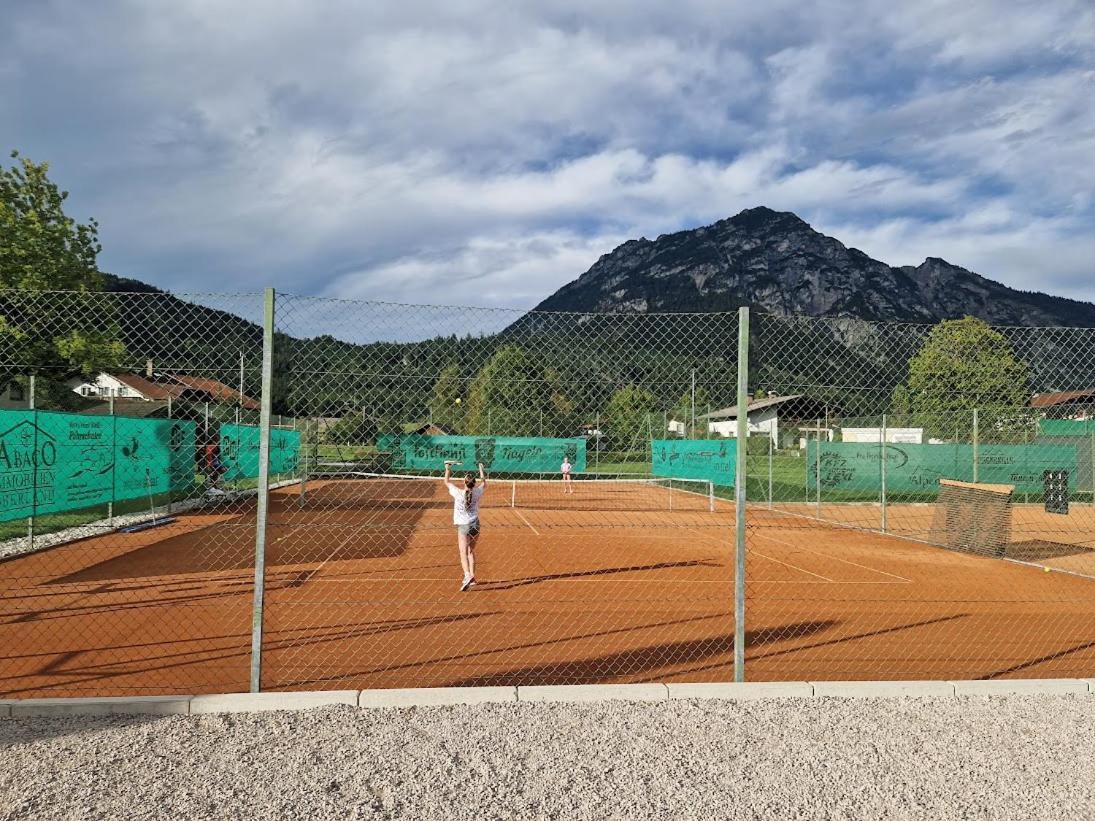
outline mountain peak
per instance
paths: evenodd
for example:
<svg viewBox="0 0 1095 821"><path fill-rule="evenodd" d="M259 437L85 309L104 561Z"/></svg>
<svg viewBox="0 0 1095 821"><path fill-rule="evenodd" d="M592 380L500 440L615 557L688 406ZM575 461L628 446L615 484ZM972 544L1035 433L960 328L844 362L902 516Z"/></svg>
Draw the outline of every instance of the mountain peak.
<svg viewBox="0 0 1095 821"><path fill-rule="evenodd" d="M753 208L745 209L734 216L722 221L722 223L728 223L744 230L770 229L776 227L790 229L799 229L804 228L813 230L809 224L792 212L786 212L776 211L765 206L758 206Z"/></svg>
<svg viewBox="0 0 1095 821"><path fill-rule="evenodd" d="M589 270L539 304L535 310L626 313L728 311L745 304L768 313L858 317L871 320L933 323L970 314L999 325L1075 325L1095 328L1095 305L1013 289L931 255L918 266L892 267L819 232L795 214L757 206L707 226L663 235L654 240L630 240L599 259Z"/></svg>

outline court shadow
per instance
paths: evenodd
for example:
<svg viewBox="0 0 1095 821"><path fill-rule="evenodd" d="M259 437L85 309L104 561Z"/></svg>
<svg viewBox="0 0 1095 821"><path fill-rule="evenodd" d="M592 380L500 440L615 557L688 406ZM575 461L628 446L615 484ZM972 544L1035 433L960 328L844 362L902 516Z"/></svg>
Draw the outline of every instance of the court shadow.
<svg viewBox="0 0 1095 821"><path fill-rule="evenodd" d="M1074 555L1089 554L1095 555L1095 548L1084 546L1036 539L1026 541L1009 543L1005 549L1005 557L1011 559L1034 562Z"/></svg>
<svg viewBox="0 0 1095 821"><path fill-rule="evenodd" d="M127 579L195 574L204 575L253 570L255 561L255 518L246 514L200 527L189 524L186 517L180 517L178 523L147 531L136 545L120 554L51 580L50 585L94 582L114 582ZM268 568L296 565L312 565L333 561L396 558L404 555L413 539L421 534L418 523L421 512L407 511L397 520L370 527L359 522L323 520L282 511L271 513L265 544L265 560ZM116 542L123 537L111 534L79 543L82 552L118 552L122 547Z"/></svg>
<svg viewBox="0 0 1095 821"><path fill-rule="evenodd" d="M998 679L1050 662L1059 661L1080 652L1095 648L1095 641L1091 641L1051 654L1044 655L1005 669L987 674L982 678L989 679ZM1077 665L1078 669L1071 671L1056 672L1058 677L1081 677L1090 673L1090 668Z"/></svg>
<svg viewBox="0 0 1095 821"><path fill-rule="evenodd" d="M507 671L471 677L449 682L447 686L513 686L610 683L624 679L633 680L640 678L658 681L657 673L671 675L679 672L668 668L711 660L717 657L724 657L716 666L733 666L734 633L724 633L713 637L677 641L611 653L593 658L545 663ZM746 633L746 646L753 646L821 633L837 625L836 621L812 621L795 623Z"/></svg>
<svg viewBox="0 0 1095 821"><path fill-rule="evenodd" d="M718 562L699 560L688 560L688 561L656 563L652 564L636 565L539 575L508 580L485 582L478 585L478 589L484 591L495 591L508 590L548 581L584 578L633 572L651 571L675 568L700 567L720 567Z"/></svg>

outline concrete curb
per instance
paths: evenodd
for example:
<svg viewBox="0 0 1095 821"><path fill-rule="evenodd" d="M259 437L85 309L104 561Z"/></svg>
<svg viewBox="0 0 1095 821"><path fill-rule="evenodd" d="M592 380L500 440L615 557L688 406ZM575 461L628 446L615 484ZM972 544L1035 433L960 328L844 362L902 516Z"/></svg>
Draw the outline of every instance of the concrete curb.
<svg viewBox="0 0 1095 821"><path fill-rule="evenodd" d="M636 701L665 701L669 699L668 689L665 684L612 684L537 686L517 686L517 700L524 702L596 702L613 700Z"/></svg>
<svg viewBox="0 0 1095 821"><path fill-rule="evenodd" d="M359 691L348 690L340 691L276 692L194 696L190 701L190 714L249 712L280 710L298 710L324 706L341 705L358 706Z"/></svg>
<svg viewBox="0 0 1095 821"><path fill-rule="evenodd" d="M80 699L38 699L6 702L12 718L72 716L149 715L185 715L189 713L191 696L182 695L176 696L122 697L107 697Z"/></svg>
<svg viewBox="0 0 1095 821"><path fill-rule="evenodd" d="M820 697L854 698L935 697L952 697L956 695L954 682L944 681L848 681L844 682L813 682L814 695Z"/></svg>
<svg viewBox="0 0 1095 821"><path fill-rule="evenodd" d="M954 682L956 695L961 696L988 695L1054 694L1079 694L1092 692L1089 682L1082 680L1059 679L1051 680L982 680Z"/></svg>
<svg viewBox="0 0 1095 821"><path fill-rule="evenodd" d="M737 700L752 700L770 698L809 698L815 695L813 684L808 682L751 682L743 683L670 683L666 684L669 700L692 699Z"/></svg>
<svg viewBox="0 0 1095 821"><path fill-rule="evenodd" d="M448 688L393 689L369 690L361 691L359 695L358 706L365 708L410 707L464 705L516 702L518 698L517 687L454 687Z"/></svg>
<svg viewBox="0 0 1095 821"><path fill-rule="evenodd" d="M588 685L446 688L245 693L232 694L0 700L0 718L137 715L190 715L284 710L291 711L342 704L363 708L403 708L526 702L592 703L615 700L649 702L689 699L741 701L774 698L947 698L984 696L1055 695L1095 694L1095 679L1011 680L945 681L807 682L689 683L609 684Z"/></svg>

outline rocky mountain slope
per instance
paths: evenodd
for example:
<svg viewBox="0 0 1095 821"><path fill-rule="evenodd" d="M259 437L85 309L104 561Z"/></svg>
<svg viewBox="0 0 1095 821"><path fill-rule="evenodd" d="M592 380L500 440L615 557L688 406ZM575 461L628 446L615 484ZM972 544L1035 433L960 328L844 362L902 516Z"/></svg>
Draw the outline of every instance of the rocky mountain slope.
<svg viewBox="0 0 1095 821"><path fill-rule="evenodd" d="M1095 304L1013 289L932 256L918 266L892 267L815 230L794 214L758 207L705 227L664 235L654 240L630 240L601 258L586 272L536 306L536 310L594 312L704 312L732 310L744 304L768 313L858 317L862 319L929 323L971 314L996 325L1071 326L1095 327Z"/></svg>

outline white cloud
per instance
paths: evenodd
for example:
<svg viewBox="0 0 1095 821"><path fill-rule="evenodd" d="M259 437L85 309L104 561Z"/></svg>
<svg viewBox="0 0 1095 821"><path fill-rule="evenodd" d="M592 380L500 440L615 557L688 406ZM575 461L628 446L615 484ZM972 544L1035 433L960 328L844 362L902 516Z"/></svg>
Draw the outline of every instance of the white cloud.
<svg viewBox="0 0 1095 821"><path fill-rule="evenodd" d="M1087 3L1064 0L1003 8L987 0L892 5L889 1L731 4L709 0L518 4L473 0L373 5L340 0L318 7L307 2L218 4L191 0L156 7L130 2L22 4L0 34L0 142L51 162L78 218L94 213L102 224L105 268L177 289L240 290L271 283L301 293L376 295L401 301L468 301L528 307L574 277L620 240L703 224L759 204L797 212L816 226L888 262L916 263L933 254L1010 283L1090 298L1095 178L1095 16Z"/></svg>

